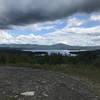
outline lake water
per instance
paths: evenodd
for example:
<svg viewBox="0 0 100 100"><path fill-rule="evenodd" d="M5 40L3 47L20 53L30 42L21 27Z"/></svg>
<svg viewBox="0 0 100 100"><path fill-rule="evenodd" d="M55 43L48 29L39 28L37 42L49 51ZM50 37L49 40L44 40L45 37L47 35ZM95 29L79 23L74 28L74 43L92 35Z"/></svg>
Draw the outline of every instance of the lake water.
<svg viewBox="0 0 100 100"><path fill-rule="evenodd" d="M68 55L75 56L75 54L71 54L70 52L76 52L81 51L79 50L23 50L26 51L30 51L34 53L39 52L44 52L49 54L47 55L51 55L53 53L57 54ZM84 51L84 50L80 50L82 51Z"/></svg>

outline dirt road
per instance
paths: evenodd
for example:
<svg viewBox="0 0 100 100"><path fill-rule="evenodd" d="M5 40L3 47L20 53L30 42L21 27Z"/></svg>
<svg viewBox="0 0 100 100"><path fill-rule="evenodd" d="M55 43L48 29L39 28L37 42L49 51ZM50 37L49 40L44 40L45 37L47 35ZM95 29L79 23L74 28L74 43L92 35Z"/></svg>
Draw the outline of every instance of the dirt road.
<svg viewBox="0 0 100 100"><path fill-rule="evenodd" d="M35 70L30 68L26 68L10 67L0 67L0 100L98 100L91 90L89 86L84 82L74 77L70 77L64 74L51 72L49 71L39 70Z"/></svg>

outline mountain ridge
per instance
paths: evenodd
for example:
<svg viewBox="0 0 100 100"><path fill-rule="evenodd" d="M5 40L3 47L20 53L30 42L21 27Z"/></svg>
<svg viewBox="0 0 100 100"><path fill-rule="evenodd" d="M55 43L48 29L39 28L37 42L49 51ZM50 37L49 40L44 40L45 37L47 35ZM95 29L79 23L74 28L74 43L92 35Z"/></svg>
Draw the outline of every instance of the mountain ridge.
<svg viewBox="0 0 100 100"><path fill-rule="evenodd" d="M45 45L31 44L0 44L0 47L13 48L21 49L32 50L93 50L100 49L100 46L75 46L67 45L62 43L58 43L58 44L49 45Z"/></svg>

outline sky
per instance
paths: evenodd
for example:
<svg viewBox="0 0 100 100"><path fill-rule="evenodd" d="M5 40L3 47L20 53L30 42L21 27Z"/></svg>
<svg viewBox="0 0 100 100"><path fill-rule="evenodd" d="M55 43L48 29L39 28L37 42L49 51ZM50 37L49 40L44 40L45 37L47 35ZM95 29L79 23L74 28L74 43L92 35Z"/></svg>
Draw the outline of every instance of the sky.
<svg viewBox="0 0 100 100"><path fill-rule="evenodd" d="M50 45L59 43L63 43L68 45L77 46L100 46L100 0L42 0L42 3L41 0L0 0L0 44L31 44Z"/></svg>

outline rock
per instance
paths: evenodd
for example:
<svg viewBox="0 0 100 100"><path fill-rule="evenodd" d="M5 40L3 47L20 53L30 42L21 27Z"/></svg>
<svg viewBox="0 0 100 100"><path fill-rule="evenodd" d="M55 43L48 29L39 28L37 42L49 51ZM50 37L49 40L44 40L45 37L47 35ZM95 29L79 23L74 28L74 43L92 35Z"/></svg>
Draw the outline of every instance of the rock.
<svg viewBox="0 0 100 100"><path fill-rule="evenodd" d="M24 92L19 95L28 96L34 96L35 94L35 92L34 91L30 91L28 92Z"/></svg>

